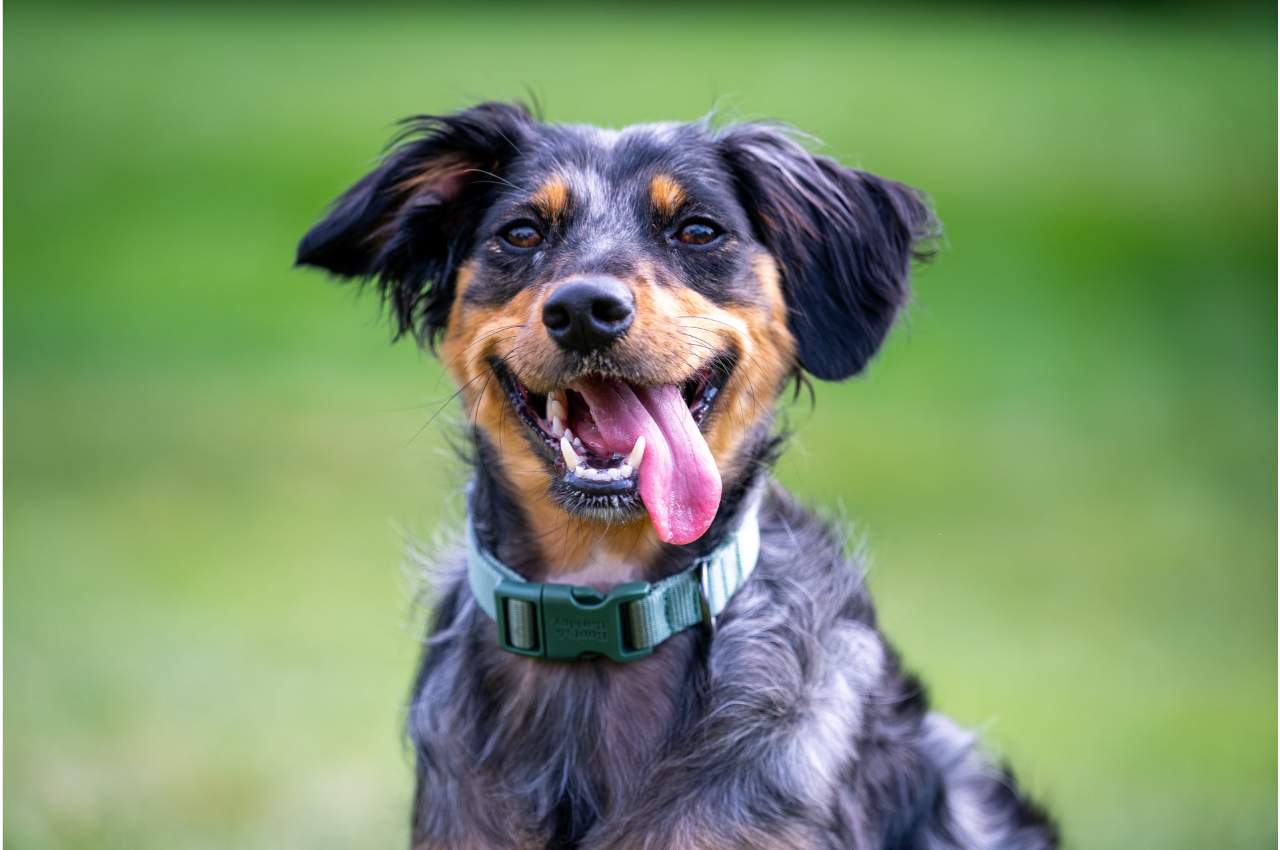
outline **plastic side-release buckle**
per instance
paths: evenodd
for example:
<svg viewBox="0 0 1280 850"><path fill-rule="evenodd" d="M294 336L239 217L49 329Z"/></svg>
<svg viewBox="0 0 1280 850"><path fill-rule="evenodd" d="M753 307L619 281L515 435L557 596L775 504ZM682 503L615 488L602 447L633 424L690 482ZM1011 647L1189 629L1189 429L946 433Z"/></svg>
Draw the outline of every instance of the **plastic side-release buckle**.
<svg viewBox="0 0 1280 850"><path fill-rule="evenodd" d="M618 663L626 663L652 654L652 648L627 647L627 632L622 605L647 598L651 590L649 582L632 582L616 586L606 595L590 588L556 583L527 583L502 580L495 589L495 607L498 642L503 649L513 653L550 660L571 660L584 657L605 656ZM533 632L536 636L536 645L527 647L517 646L507 600L531 604L534 618Z"/></svg>

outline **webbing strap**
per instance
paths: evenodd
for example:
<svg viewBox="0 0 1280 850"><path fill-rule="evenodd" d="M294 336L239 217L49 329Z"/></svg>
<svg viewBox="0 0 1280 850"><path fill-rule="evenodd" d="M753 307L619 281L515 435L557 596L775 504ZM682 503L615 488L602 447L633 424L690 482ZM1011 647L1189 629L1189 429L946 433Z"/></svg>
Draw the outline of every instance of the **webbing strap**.
<svg viewBox="0 0 1280 850"><path fill-rule="evenodd" d="M630 651L645 653L676 633L720 614L754 569L758 558L760 540L757 496L748 506L737 531L722 546L689 569L650 586L644 584L619 586L625 588L638 587L620 606ZM525 654L549 657L543 642L546 612L539 609L540 588L571 590L567 585L529 583L478 544L471 521L466 524L469 584L480 608L500 623L500 641ZM509 583L502 595L495 592L503 581L525 588L516 599Z"/></svg>
<svg viewBox="0 0 1280 850"><path fill-rule="evenodd" d="M469 519L466 524L468 573L469 582L477 603L491 619L496 619L496 611L494 591L500 581L527 582L524 578L481 547L476 538L473 525Z"/></svg>
<svg viewBox="0 0 1280 850"><path fill-rule="evenodd" d="M759 548L758 501L750 506L736 534L707 558L695 564L693 568L657 583L645 599L628 604L628 636L636 648L654 647L672 635L703 621L702 598L704 589L710 617L718 616L728 604L733 595L745 582L757 562Z"/></svg>
<svg viewBox="0 0 1280 850"><path fill-rule="evenodd" d="M524 584L526 580L480 546L475 536L473 525L469 519L466 524L468 570L469 582L477 603L491 619L497 619L495 590L499 582L506 580ZM534 649L537 645L537 624L534 604L526 600L507 598L504 602L510 642L522 649Z"/></svg>

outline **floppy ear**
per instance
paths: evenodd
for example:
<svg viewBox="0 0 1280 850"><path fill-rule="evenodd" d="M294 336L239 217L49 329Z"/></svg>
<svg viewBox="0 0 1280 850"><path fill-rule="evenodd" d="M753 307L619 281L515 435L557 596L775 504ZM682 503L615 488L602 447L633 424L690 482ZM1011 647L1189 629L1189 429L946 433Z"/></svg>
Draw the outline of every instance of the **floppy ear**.
<svg viewBox="0 0 1280 850"><path fill-rule="evenodd" d="M418 116L401 122L406 126L378 167L341 195L298 245L296 264L320 267L343 278L376 279L383 296L392 305L398 336L412 330L421 342L432 342L445 327L453 297L457 268L471 252L474 229L491 199L502 172L518 154L520 142L534 121L524 106L489 102L450 116Z"/></svg>
<svg viewBox="0 0 1280 850"><path fill-rule="evenodd" d="M935 234L938 222L915 189L811 155L782 128L754 123L724 128L717 136L723 154L734 174L741 199L761 240L779 262L790 328L797 341L801 366L819 379L842 380L860 372L875 353L909 294L910 261L926 256L917 246Z"/></svg>

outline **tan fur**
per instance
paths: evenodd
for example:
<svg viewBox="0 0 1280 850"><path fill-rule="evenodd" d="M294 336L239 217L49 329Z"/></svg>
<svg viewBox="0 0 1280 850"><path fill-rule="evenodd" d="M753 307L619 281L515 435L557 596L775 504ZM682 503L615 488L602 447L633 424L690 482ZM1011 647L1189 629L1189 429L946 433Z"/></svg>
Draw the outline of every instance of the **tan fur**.
<svg viewBox="0 0 1280 850"><path fill-rule="evenodd" d="M558 221L563 214L568 204L569 198L569 187L563 178L556 177L545 183L531 199L532 204L546 220L553 223Z"/></svg>
<svg viewBox="0 0 1280 850"><path fill-rule="evenodd" d="M490 359L499 357L524 385L541 394L558 388L564 360L540 321L543 302L563 280L527 289L502 305L480 307L466 302L465 293L475 270L468 264L458 274L457 293L440 353L458 385L469 425L480 428L498 450L505 480L519 495L532 529L540 530L540 560L547 568L541 579L573 577L577 583L605 588L642 576L660 545L649 518L627 525L607 527L568 515L548 497L547 462L530 448L524 426L489 371ZM734 348L739 360L702 431L723 478L730 479L741 471L734 466L743 440L759 421L772 415L772 404L794 367L796 346L786 324L785 309L776 265L770 256L761 253L752 264L761 297L759 304L721 308L685 286L658 283L651 269L643 268L627 279L635 297L636 312L632 327L610 353L610 360L631 379L654 385L682 383L721 352Z"/></svg>
<svg viewBox="0 0 1280 850"><path fill-rule="evenodd" d="M674 216L683 204L685 200L685 193L676 181L668 175L660 174L653 177L650 183L650 199L655 210L661 215L668 217Z"/></svg>

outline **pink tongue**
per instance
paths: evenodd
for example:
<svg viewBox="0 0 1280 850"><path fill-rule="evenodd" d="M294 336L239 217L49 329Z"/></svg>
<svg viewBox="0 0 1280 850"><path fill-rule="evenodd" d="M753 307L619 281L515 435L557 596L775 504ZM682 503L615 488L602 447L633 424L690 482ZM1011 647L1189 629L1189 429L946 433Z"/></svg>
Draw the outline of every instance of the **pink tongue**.
<svg viewBox="0 0 1280 850"><path fill-rule="evenodd" d="M716 463L677 387L634 388L620 380L593 380L572 386L586 400L600 432L612 453L629 455L638 437L644 436L646 443L639 474L640 494L661 540L676 544L686 544L699 538L710 525L718 510L722 484Z"/></svg>

